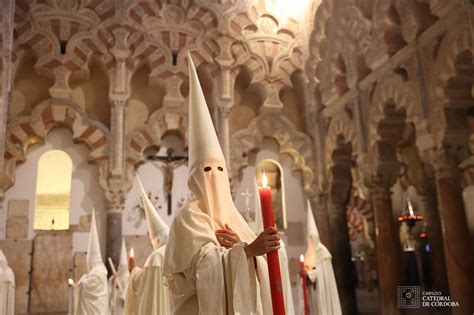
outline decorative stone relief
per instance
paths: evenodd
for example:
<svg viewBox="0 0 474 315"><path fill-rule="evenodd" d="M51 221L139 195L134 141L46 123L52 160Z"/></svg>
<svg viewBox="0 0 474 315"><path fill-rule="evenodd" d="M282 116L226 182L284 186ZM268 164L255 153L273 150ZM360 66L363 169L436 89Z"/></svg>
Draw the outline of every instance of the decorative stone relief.
<svg viewBox="0 0 474 315"><path fill-rule="evenodd" d="M413 122L417 130L423 126L420 123L421 119L419 113L419 95L413 82L405 82L399 75L393 74L386 77L377 85L372 98L372 105L369 113L370 121L368 122L369 144L369 148L374 148L376 143L380 138L377 130L379 123L385 116L384 109L387 102L392 101L398 109L403 107L406 111L407 122ZM420 134L425 131L420 129Z"/></svg>
<svg viewBox="0 0 474 315"><path fill-rule="evenodd" d="M241 172L244 167L248 165L248 154L252 151L262 148L264 137L270 137L277 141L280 147L280 154L289 154L293 159L295 164L294 169L302 172L305 192L310 196L316 194L313 170L314 164L311 141L308 136L296 130L289 120L281 115L267 114L258 116L252 121L247 129L239 131L232 136L231 141L232 153L231 151L232 170L232 177L240 179L242 175Z"/></svg>
<svg viewBox="0 0 474 315"><path fill-rule="evenodd" d="M6 153L6 171L12 180L14 176L16 162L25 161L27 148L32 144L44 141L45 138L51 129L59 126L66 127L72 131L74 140L85 144L91 151L89 159L98 163L101 168L102 174L105 174L108 159L107 148L107 142L109 137L109 133L105 126L98 122L89 120L79 107L70 101L50 99L35 107L31 115L27 117L22 117L12 122L8 126L8 132L6 144L7 148ZM13 182L4 182L0 184L4 187L10 186Z"/></svg>

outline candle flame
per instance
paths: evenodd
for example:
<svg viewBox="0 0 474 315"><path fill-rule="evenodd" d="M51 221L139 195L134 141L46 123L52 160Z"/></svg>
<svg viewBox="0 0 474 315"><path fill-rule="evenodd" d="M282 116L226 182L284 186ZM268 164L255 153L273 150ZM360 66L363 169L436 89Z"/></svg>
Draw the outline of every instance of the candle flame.
<svg viewBox="0 0 474 315"><path fill-rule="evenodd" d="M133 246L130 251L130 257L134 257L134 251Z"/></svg>
<svg viewBox="0 0 474 315"><path fill-rule="evenodd" d="M74 285L74 281L70 278L69 277L68 282L70 285Z"/></svg>
<svg viewBox="0 0 474 315"><path fill-rule="evenodd" d="M265 172L263 172L262 179L262 186L265 187L267 186L268 182Z"/></svg>
<svg viewBox="0 0 474 315"><path fill-rule="evenodd" d="M304 255L300 255L300 262L304 262Z"/></svg>

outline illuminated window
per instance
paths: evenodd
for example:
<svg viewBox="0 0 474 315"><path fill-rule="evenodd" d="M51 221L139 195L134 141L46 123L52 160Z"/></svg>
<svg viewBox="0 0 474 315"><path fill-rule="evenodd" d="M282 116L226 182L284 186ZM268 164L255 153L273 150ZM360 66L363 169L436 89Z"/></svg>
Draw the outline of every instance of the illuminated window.
<svg viewBox="0 0 474 315"><path fill-rule="evenodd" d="M38 167L35 208L34 227L35 230L69 230L69 214L72 170L72 160L65 152L58 150L52 150L43 154L39 160Z"/></svg>

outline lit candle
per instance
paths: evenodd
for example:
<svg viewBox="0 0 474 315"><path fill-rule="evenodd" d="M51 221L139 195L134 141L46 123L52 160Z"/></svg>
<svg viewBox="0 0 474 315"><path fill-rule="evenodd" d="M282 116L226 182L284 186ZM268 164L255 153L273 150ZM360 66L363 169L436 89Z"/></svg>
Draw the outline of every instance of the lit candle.
<svg viewBox="0 0 474 315"><path fill-rule="evenodd" d="M129 261L129 272L131 272L134 267L136 263L135 258L133 246L130 250Z"/></svg>
<svg viewBox="0 0 474 315"><path fill-rule="evenodd" d="M307 283L306 272L304 266L304 256L302 255L301 254L300 259L301 273L300 271L301 279L301 283L303 291L304 307L304 314L307 315L308 315L309 311L308 309L307 292Z"/></svg>
<svg viewBox="0 0 474 315"><path fill-rule="evenodd" d="M271 252L267 253L267 260L270 282L271 294L272 298L273 314L278 315L285 314L285 310L283 292L278 253L276 250ZM265 173L263 173L262 182L263 187L259 187L259 194L261 202L261 206L263 223L265 229L274 226L274 219L271 194L271 188L267 186L267 179Z"/></svg>
<svg viewBox="0 0 474 315"><path fill-rule="evenodd" d="M73 280L74 279L69 278L68 280L69 288L69 307L68 305L69 310L69 314L73 314L74 310L74 289L76 286Z"/></svg>

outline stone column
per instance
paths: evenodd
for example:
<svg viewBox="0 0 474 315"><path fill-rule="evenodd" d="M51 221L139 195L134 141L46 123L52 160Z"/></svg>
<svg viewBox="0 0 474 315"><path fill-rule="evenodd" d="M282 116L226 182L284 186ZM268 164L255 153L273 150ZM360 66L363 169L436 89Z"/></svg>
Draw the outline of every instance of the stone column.
<svg viewBox="0 0 474 315"><path fill-rule="evenodd" d="M357 314L357 306L355 294L355 287L354 266L351 259L351 250L347 224L345 194L343 198L340 194L332 193L330 196L328 213L331 233L331 253L333 257L333 263L337 285L341 303L343 314Z"/></svg>
<svg viewBox="0 0 474 315"><path fill-rule="evenodd" d="M363 113L362 104L362 99L360 95L359 94L356 98L354 106L354 110L355 116L357 137L358 151L363 153L367 153L367 140L365 128L366 124L365 125L365 120L366 120Z"/></svg>
<svg viewBox="0 0 474 315"><path fill-rule="evenodd" d="M431 246L430 255L430 261L432 268L433 289L441 292L445 295L449 295L449 287L446 272L447 272L446 268L444 248L438 245L443 243L441 224L436 197L436 186L433 178L429 177L425 179L424 187L420 191L424 208L424 221L427 225L427 231L429 242Z"/></svg>
<svg viewBox="0 0 474 315"><path fill-rule="evenodd" d="M332 246L331 248L331 236L329 218L327 207L328 203L327 204L328 194L326 193L320 193L314 203L312 203L313 214L315 219L320 237L321 243L325 245L331 253Z"/></svg>
<svg viewBox="0 0 474 315"><path fill-rule="evenodd" d="M125 181L123 160L124 156L124 113L128 100L115 96L111 101L112 105L111 122L111 143L110 150L111 162L108 183L108 191L106 192L107 206L107 211L106 258L110 257L115 264L119 264L122 238L122 212L125 199L124 194L124 181ZM107 269L109 267L107 262Z"/></svg>
<svg viewBox="0 0 474 315"><path fill-rule="evenodd" d="M370 193L372 200L374 215L376 242L376 253L378 270L379 302L379 314L386 315L400 314L400 311L397 307L397 286L402 285L401 280L402 265L400 241L396 229L396 223L393 217L391 195L390 189L391 185L389 183L375 182L370 186Z"/></svg>
<svg viewBox="0 0 474 315"><path fill-rule="evenodd" d="M111 162L112 166L111 171L113 177L121 177L123 170L123 156L124 134L124 123L125 109L128 103L128 99L112 99L111 126L112 143L111 152Z"/></svg>
<svg viewBox="0 0 474 315"><path fill-rule="evenodd" d="M6 142L7 123L9 112L9 108L11 101L12 68L13 65L11 61L13 40L14 22L15 0L7 0L2 2L2 6L0 9L0 13L4 17L1 25L2 39L2 73L1 77L2 81L1 85L0 104L0 178L3 177L4 167L4 157Z"/></svg>
<svg viewBox="0 0 474 315"><path fill-rule="evenodd" d="M125 195L122 180L119 180L111 178L109 181L109 188L106 192L106 210L107 215L106 222L106 260L109 256L117 267L120 260L121 247L122 243L122 213L124 209ZM110 275L111 271L108 262L105 263Z"/></svg>
<svg viewBox="0 0 474 315"><path fill-rule="evenodd" d="M231 102L226 102L222 104L219 104L218 109L218 113L219 121L218 125L219 129L219 140L226 162L227 167L230 175L231 164L230 157L230 135L229 122L229 118L231 107Z"/></svg>
<svg viewBox="0 0 474 315"><path fill-rule="evenodd" d="M111 257L115 265L119 264L122 244L122 211L107 211L107 229L106 240L107 238L106 247L106 258ZM109 270L108 262L107 267Z"/></svg>
<svg viewBox="0 0 474 315"><path fill-rule="evenodd" d="M453 314L469 314L474 308L474 265L473 258L462 195L462 191L460 185L460 179L457 170L452 162L444 158L444 153L438 153L434 164L438 203L443 235L443 240L450 293L452 300L457 301L461 307L453 307Z"/></svg>

